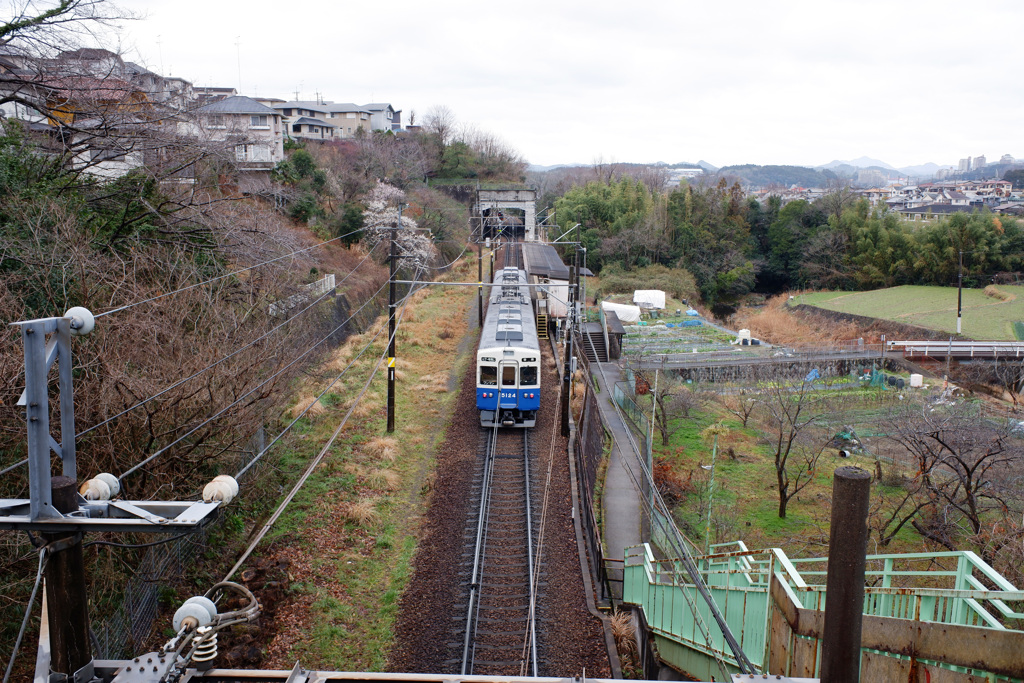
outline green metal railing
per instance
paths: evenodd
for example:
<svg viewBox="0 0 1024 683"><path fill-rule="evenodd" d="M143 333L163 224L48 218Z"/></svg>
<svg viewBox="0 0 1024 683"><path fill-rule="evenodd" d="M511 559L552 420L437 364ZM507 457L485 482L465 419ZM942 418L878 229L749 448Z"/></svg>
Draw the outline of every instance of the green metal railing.
<svg viewBox="0 0 1024 683"><path fill-rule="evenodd" d="M1016 588L972 551L867 556L864 614L924 622L968 626L1004 631L1024 629L1024 613L1010 604L1024 604L1024 592ZM773 576L799 609L825 610L825 583L827 558L790 559L780 548L751 551L741 542L712 546L713 553L696 559L715 600L749 659L766 673L771 656L770 619L772 610L771 583ZM651 632L662 639L659 651L677 656L684 671L692 653L710 655L708 642L696 631L688 605L695 600L695 590L675 560L656 560L647 544L626 550L622 601L642 607ZM710 646L721 657L734 664L720 632L711 621L713 631Z"/></svg>

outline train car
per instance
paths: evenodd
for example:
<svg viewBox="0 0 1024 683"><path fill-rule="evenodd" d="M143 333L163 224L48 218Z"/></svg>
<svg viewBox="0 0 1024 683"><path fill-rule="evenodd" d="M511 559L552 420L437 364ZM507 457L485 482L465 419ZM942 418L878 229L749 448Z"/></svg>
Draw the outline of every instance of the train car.
<svg viewBox="0 0 1024 683"><path fill-rule="evenodd" d="M507 267L495 272L495 284L501 284L492 288L478 349L476 366L477 388L476 393L481 425L485 427L534 427L540 403L540 374L541 356L535 320L525 272L515 267Z"/></svg>

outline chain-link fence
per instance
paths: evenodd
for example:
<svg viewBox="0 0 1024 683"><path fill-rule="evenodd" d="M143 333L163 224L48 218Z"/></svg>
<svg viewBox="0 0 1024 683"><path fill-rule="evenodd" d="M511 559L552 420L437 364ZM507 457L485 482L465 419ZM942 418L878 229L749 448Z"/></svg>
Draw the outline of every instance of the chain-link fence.
<svg viewBox="0 0 1024 683"><path fill-rule="evenodd" d="M225 522L224 515L219 515L213 522L195 532L168 542L148 548L137 570L124 588L122 602L112 616L95 625L95 657L103 659L113 659L133 657L145 647L159 611L160 592L169 577L182 575L197 555L206 549L210 533ZM224 471L235 472L265 448L265 433L262 426L236 457L225 463ZM242 475L242 481L256 481L261 478L267 467L262 461Z"/></svg>

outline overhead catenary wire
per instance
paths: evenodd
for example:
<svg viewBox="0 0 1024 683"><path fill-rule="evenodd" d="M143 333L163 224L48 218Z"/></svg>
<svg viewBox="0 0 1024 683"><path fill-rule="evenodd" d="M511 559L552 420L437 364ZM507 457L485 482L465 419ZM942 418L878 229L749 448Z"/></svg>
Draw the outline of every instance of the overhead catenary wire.
<svg viewBox="0 0 1024 683"><path fill-rule="evenodd" d="M193 289L261 267L293 256L313 250L338 241L360 232L362 228L302 249L296 250L278 257L244 268L237 270L197 283L146 299L96 314L94 318L98 318L130 309L136 306L148 303Z"/></svg>
<svg viewBox="0 0 1024 683"><path fill-rule="evenodd" d="M76 434L77 439L140 407L210 370L263 340L278 330L296 320L300 315L313 308L333 293L329 290L317 298L304 308L280 324L272 328L262 335L254 339L211 364L187 377L180 380L160 391L124 410ZM343 283L369 258L376 247L369 250L363 258L336 286Z"/></svg>
<svg viewBox="0 0 1024 683"><path fill-rule="evenodd" d="M319 341L259 384L254 387L210 417L203 421L181 436L165 446L161 448L145 459L120 475L117 480L122 481L127 477L155 459L160 455L207 424L219 417L227 411L282 374L292 366L328 340L357 314L379 295L388 284L386 281L375 293L344 321L332 330Z"/></svg>
<svg viewBox="0 0 1024 683"><path fill-rule="evenodd" d="M387 354L387 347L378 359L363 387L353 403L346 412L339 424L319 453L309 464L304 472L285 498L257 534L246 549L226 575L223 581L228 581L248 558L259 543L266 535L326 455L362 398L368 390ZM396 322L394 335L389 335L389 341L396 336L409 301L415 291L411 287L409 292L404 298L401 311ZM416 278L420 275L421 269L417 269Z"/></svg>

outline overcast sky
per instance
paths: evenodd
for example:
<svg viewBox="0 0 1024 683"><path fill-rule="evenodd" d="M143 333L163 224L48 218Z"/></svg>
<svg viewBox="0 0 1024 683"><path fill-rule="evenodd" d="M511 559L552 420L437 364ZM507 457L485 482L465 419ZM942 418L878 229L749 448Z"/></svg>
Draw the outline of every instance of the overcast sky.
<svg viewBox="0 0 1024 683"><path fill-rule="evenodd" d="M157 72L189 79L196 85L237 86L242 94L310 99L317 93L336 102L387 102L420 118L434 105L447 105L459 119L502 137L534 164L705 160L718 166L743 163L815 165L868 155L899 167L930 162L954 166L961 157L986 155L990 163L1007 153L1024 158L1024 88L1020 84L1024 1L990 0L978 4L940 0L777 1L610 0L489 2L484 0L282 2L278 0L119 0L118 5L145 17L125 24L120 39L127 54Z"/></svg>

